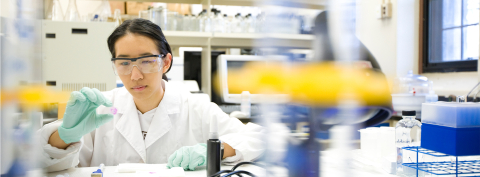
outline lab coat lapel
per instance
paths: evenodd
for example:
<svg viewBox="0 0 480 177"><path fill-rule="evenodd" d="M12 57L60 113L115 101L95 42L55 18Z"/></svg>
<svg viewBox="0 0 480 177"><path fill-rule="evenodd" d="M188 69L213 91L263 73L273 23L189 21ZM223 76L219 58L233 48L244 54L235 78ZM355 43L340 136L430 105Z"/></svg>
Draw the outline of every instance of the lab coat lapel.
<svg viewBox="0 0 480 177"><path fill-rule="evenodd" d="M165 83L165 91L164 96L157 109L155 113L147 134L145 141L146 148L147 148L164 135L172 128L172 124L169 115L179 113L180 98L175 91L168 83L164 81Z"/></svg>
<svg viewBox="0 0 480 177"><path fill-rule="evenodd" d="M146 149L142 134L138 116L137 109L133 100L133 98L129 93L128 95L129 99L124 100L127 102L124 110L120 110L119 114L122 114L117 122L115 127L120 133L129 143L141 157L145 163L146 161Z"/></svg>

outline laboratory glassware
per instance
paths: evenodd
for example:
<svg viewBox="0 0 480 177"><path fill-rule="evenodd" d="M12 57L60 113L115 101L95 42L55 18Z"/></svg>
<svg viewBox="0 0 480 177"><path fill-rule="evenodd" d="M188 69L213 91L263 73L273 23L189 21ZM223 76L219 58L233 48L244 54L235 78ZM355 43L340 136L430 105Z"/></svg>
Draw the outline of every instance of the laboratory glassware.
<svg viewBox="0 0 480 177"><path fill-rule="evenodd" d="M205 13L202 14L203 30L203 32L210 32L214 31L212 29L212 21L213 17L212 13L208 14L206 10L205 9Z"/></svg>
<svg viewBox="0 0 480 177"><path fill-rule="evenodd" d="M419 75L416 75L410 70L407 75L406 75L402 77L398 77L395 81L395 88L394 92L397 93L408 93L421 94L425 94L429 93L429 83L427 77Z"/></svg>
<svg viewBox="0 0 480 177"><path fill-rule="evenodd" d="M177 27L177 17L178 13L176 12L167 12L167 17L166 30L169 31L175 31Z"/></svg>
<svg viewBox="0 0 480 177"><path fill-rule="evenodd" d="M244 32L243 29L244 23L243 18L240 13L237 13L235 16L233 24L233 32L237 33L241 33Z"/></svg>
<svg viewBox="0 0 480 177"><path fill-rule="evenodd" d="M76 0L69 0L69 3L66 11L65 18L66 21L79 21L81 20L80 17L76 4Z"/></svg>
<svg viewBox="0 0 480 177"><path fill-rule="evenodd" d="M402 77L397 77L394 82L392 98L393 107L396 112L399 113L403 110L417 110L417 116L422 116L420 115L422 103L426 102L426 97L430 92L432 82L429 82L427 77L419 75L415 75L412 71L409 71L408 74Z"/></svg>
<svg viewBox="0 0 480 177"><path fill-rule="evenodd" d="M224 28L225 24L224 22L224 18L221 13L221 11L217 10L215 12L214 18L213 22L214 20L214 32L224 33L225 32Z"/></svg>
<svg viewBox="0 0 480 177"><path fill-rule="evenodd" d="M199 26L199 21L198 17L192 14L191 17L192 24L191 25L191 30L194 31L200 31L199 27L200 25Z"/></svg>
<svg viewBox="0 0 480 177"><path fill-rule="evenodd" d="M438 100L438 96L433 89L433 81L429 81L429 91L427 95L425 97L425 103L437 102Z"/></svg>
<svg viewBox="0 0 480 177"><path fill-rule="evenodd" d="M114 14L115 26L118 27L122 22L121 13L120 9L115 9Z"/></svg>
<svg viewBox="0 0 480 177"><path fill-rule="evenodd" d="M148 20L152 20L153 22L153 19L150 19L150 13L152 13L148 10L142 10L144 11L139 11L138 19L139 18L146 19Z"/></svg>
<svg viewBox="0 0 480 177"><path fill-rule="evenodd" d="M54 21L62 21L64 20L64 16L62 8L60 3L59 0L53 0L52 3L51 16L51 20Z"/></svg>
<svg viewBox="0 0 480 177"><path fill-rule="evenodd" d="M197 17L198 23L198 31L203 32L205 32L204 21L204 14L206 14L206 10L205 9L201 11Z"/></svg>
<svg viewBox="0 0 480 177"><path fill-rule="evenodd" d="M183 19L182 28L183 26L183 31L192 31L191 28L192 23L190 15L186 14L185 14Z"/></svg>
<svg viewBox="0 0 480 177"><path fill-rule="evenodd" d="M106 0L102 0L101 4L98 6L94 13L94 14L98 15L96 19L93 20L96 21L104 22L108 21L108 18L112 16L111 13L110 5L108 1Z"/></svg>
<svg viewBox="0 0 480 177"><path fill-rule="evenodd" d="M185 19L184 16L178 13L175 16L176 22L176 26L175 30L177 31L181 31L185 30L183 28L183 24Z"/></svg>
<svg viewBox="0 0 480 177"><path fill-rule="evenodd" d="M249 33L255 33L255 18L253 18L252 14L248 14L245 18L245 31Z"/></svg>
<svg viewBox="0 0 480 177"><path fill-rule="evenodd" d="M404 171L402 164L408 159L410 155L404 154L403 147L416 146L420 146L421 129L422 123L415 119L416 115L416 111L412 110L403 110L402 113L402 117L403 119L398 122L395 129L395 140L397 151L397 175L403 173Z"/></svg>
<svg viewBox="0 0 480 177"><path fill-rule="evenodd" d="M149 10L149 15L148 19L149 19L154 23L158 25L159 25L162 30L166 30L167 28L167 9L161 8L163 7L159 7L157 8L153 8Z"/></svg>
<svg viewBox="0 0 480 177"><path fill-rule="evenodd" d="M231 33L231 22L228 16L226 15L228 14L224 14L223 16L224 24L224 32L227 33Z"/></svg>

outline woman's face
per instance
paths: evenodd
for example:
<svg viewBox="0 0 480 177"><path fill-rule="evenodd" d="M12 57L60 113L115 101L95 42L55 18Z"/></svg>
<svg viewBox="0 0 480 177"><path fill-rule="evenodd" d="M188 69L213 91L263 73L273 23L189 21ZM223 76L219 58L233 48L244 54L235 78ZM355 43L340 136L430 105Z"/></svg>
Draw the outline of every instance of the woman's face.
<svg viewBox="0 0 480 177"><path fill-rule="evenodd" d="M167 53L167 56L163 59L160 71L155 73L142 73L137 67L133 67L132 73L128 75L124 75L118 74L123 83L125 87L135 99L139 101L143 100L147 101L153 99L160 99L163 92L160 90L163 90L162 83L162 74L167 71L171 63L171 55ZM116 58L120 57L123 58L133 58L150 55L157 55L161 54L153 40L147 37L140 35L128 33L124 36L120 38L116 41L115 46Z"/></svg>

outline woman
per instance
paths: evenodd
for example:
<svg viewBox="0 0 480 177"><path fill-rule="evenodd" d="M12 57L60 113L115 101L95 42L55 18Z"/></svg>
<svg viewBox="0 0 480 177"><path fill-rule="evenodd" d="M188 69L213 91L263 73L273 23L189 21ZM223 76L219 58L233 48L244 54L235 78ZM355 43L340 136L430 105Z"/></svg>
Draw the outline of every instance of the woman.
<svg viewBox="0 0 480 177"><path fill-rule="evenodd" d="M43 144L43 162L48 171L56 171L78 166L86 167L91 166L97 166L103 163L108 166L113 166L122 163L168 163L167 167L175 167L180 166L187 170L193 170L198 166L205 165L206 148L205 143L208 138L210 119L215 117L218 121L219 135L224 147L224 162L248 161L259 157L263 151L263 143L260 139L261 127L252 123L244 125L237 119L231 118L213 103L196 99L179 88L175 88L167 83L165 74L170 70L172 62L171 50L159 26L147 20L138 19L124 21L108 38L108 44L112 57L112 64L115 72L123 82L124 87L101 93L96 89L84 88L79 91L72 92L71 97L67 104L63 120L46 125L40 130L41 140ZM110 114L110 107L116 108L119 112L114 115Z"/></svg>

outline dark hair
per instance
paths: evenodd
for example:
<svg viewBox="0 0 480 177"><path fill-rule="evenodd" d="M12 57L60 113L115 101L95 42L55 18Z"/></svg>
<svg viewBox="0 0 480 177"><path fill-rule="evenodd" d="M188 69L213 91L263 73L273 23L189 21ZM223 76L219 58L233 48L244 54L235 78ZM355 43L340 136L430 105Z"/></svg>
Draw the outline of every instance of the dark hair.
<svg viewBox="0 0 480 177"><path fill-rule="evenodd" d="M151 21L139 18L124 21L121 25L117 27L107 39L108 46L113 58L115 58L116 54L115 49L115 44L118 39L124 36L129 33L141 35L152 39L157 46L158 50L163 54L167 55L168 53L172 54L171 48L166 39L160 27ZM171 70L172 64L171 64L167 71L162 75L162 79L167 80L165 73ZM173 63L173 56L172 61Z"/></svg>

